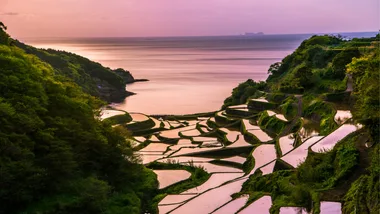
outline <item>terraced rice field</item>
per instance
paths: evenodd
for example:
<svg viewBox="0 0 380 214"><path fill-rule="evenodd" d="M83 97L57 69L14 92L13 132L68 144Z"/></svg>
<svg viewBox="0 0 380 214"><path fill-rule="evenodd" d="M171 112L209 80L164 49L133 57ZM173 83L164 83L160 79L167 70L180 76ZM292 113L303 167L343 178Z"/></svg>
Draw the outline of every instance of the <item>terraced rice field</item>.
<svg viewBox="0 0 380 214"><path fill-rule="evenodd" d="M275 146L271 144L263 144L254 149L252 155L255 161L255 165L253 170L249 173L251 174L255 174L253 173L259 168L273 161L277 158L275 148Z"/></svg>
<svg viewBox="0 0 380 214"><path fill-rule="evenodd" d="M263 174L264 175L268 174L273 173L273 172L275 165L275 161L273 161L268 164L258 169L260 169L260 170Z"/></svg>
<svg viewBox="0 0 380 214"><path fill-rule="evenodd" d="M146 164L150 163L154 161L156 161L165 157L165 155L161 154L156 154L142 153L138 153L136 154L140 155L141 161L142 159L142 164Z"/></svg>
<svg viewBox="0 0 380 214"><path fill-rule="evenodd" d="M199 130L198 129L194 129L192 130L182 131L181 134L186 137L199 136L201 134Z"/></svg>
<svg viewBox="0 0 380 214"><path fill-rule="evenodd" d="M161 121L158 120L154 118L151 118L155 124L155 125L152 129L160 128L161 126Z"/></svg>
<svg viewBox="0 0 380 214"><path fill-rule="evenodd" d="M270 137L267 133L260 129L258 130L250 130L248 131L256 137L256 138L262 142L267 142L272 140L274 139Z"/></svg>
<svg viewBox="0 0 380 214"><path fill-rule="evenodd" d="M162 205L168 205L177 204L181 204L186 201L194 197L194 195L182 194L178 194L176 195L167 195L164 199L160 201L159 206Z"/></svg>
<svg viewBox="0 0 380 214"><path fill-rule="evenodd" d="M189 178L191 175L191 173L190 173L185 170L154 170L154 173L157 174L157 178L159 183L159 187L160 189L164 188L173 184Z"/></svg>
<svg viewBox="0 0 380 214"><path fill-rule="evenodd" d="M155 142L159 142L160 140L154 135L152 135L149 139L150 141Z"/></svg>
<svg viewBox="0 0 380 214"><path fill-rule="evenodd" d="M202 152L215 151L218 149L216 148L204 148L196 147L194 148L182 148L177 152L172 155L173 156L193 156L191 155L202 153Z"/></svg>
<svg viewBox="0 0 380 214"><path fill-rule="evenodd" d="M252 101L263 102L268 103L268 100L267 100L263 97L256 99L251 99Z"/></svg>
<svg viewBox="0 0 380 214"><path fill-rule="evenodd" d="M260 127L255 125L252 125L249 120L245 119L242 120L242 121L244 125L246 130L256 130L260 129Z"/></svg>
<svg viewBox="0 0 380 214"><path fill-rule="evenodd" d="M218 187L227 182L238 178L243 176L245 174L243 173L215 173L211 175L211 176L206 182L199 186L195 188L190 189L182 193L183 194L199 194L211 189Z"/></svg>
<svg viewBox="0 0 380 214"><path fill-rule="evenodd" d="M122 115L126 113L124 111L114 110L105 109L101 111L100 115L100 119L102 120L118 115Z"/></svg>
<svg viewBox="0 0 380 214"><path fill-rule="evenodd" d="M319 136L319 129L316 124L304 119L303 127L294 133L288 133L283 136L279 133L269 134L256 123L258 113L243 114L238 117L231 117L223 111L219 111L213 116L209 115L190 120L178 119L164 120L137 113L130 114L133 120L130 124L136 125L143 124L149 120L153 121L150 128L145 125L139 130L135 131L140 134L134 137L136 141L135 146L143 164L147 164L155 161L160 163L175 164L182 166L200 167L209 174L208 180L198 186L190 188L178 194L169 194L160 201L158 205L159 213L201 213L268 213L272 203L271 197L266 195L248 204L248 195L242 195L234 199L230 196L240 191L244 182L253 174L259 170L265 175L273 172L276 162L280 159L291 166L296 167L306 159L310 147L315 153L332 149L337 143L349 134L360 129L361 125L345 124L341 125L341 121L348 120L350 116L349 112L338 111L335 117L336 122L340 127L333 132L326 136ZM153 170L158 175L159 189L171 186L187 179L191 176L190 172L178 169ZM321 213L341 213L341 204L335 202L321 202ZM301 207L283 207L279 210L281 214L306 213ZM269 115L274 116L283 121L287 121L284 115L275 112L279 110L266 110ZM249 163L247 158L255 160L251 170L242 169L243 165ZM232 109L247 109L247 104L228 107ZM261 102L269 102L263 98L255 100ZM224 118L223 123L219 123L220 118ZM300 143L295 142L296 137Z"/></svg>
<svg viewBox="0 0 380 214"><path fill-rule="evenodd" d="M222 207L213 213L218 214L235 213L242 207L247 203L248 197L249 196L245 196L235 199Z"/></svg>
<svg viewBox="0 0 380 214"><path fill-rule="evenodd" d="M139 136L141 137L137 136L135 136L134 139L139 142L145 142L146 140L146 138L144 137Z"/></svg>
<svg viewBox="0 0 380 214"><path fill-rule="evenodd" d="M215 141L217 141L217 138L215 137L201 137L197 136L199 137L195 137L191 138L194 140L192 141L200 142Z"/></svg>
<svg viewBox="0 0 380 214"><path fill-rule="evenodd" d="M326 202L322 201L321 204L321 210L320 214L341 214L341 203L337 202Z"/></svg>
<svg viewBox="0 0 380 214"><path fill-rule="evenodd" d="M306 159L308 152L308 148L324 137L322 136L314 136L307 140L302 144L298 147L291 151L287 154L281 158L283 160L291 165L296 168L298 165L302 163Z"/></svg>
<svg viewBox="0 0 380 214"><path fill-rule="evenodd" d="M243 135L238 135L238 137L237 135L238 139L230 145L226 146L230 148L236 147L234 148L239 147L253 146L247 142L245 141L247 140L245 140Z"/></svg>
<svg viewBox="0 0 380 214"><path fill-rule="evenodd" d="M131 118L132 116L132 121L136 122L140 122L145 121L150 119L149 117L143 114L139 113L130 113Z"/></svg>
<svg viewBox="0 0 380 214"><path fill-rule="evenodd" d="M280 138L279 140L279 144L281 149L281 151L283 155L287 153L293 149L294 148L293 144L294 144L295 139L293 135L294 134L291 134Z"/></svg>
<svg viewBox="0 0 380 214"><path fill-rule="evenodd" d="M149 145L144 148L138 151L143 152L160 152L164 153L167 149L169 146L168 144L158 143L150 143Z"/></svg>
<svg viewBox="0 0 380 214"><path fill-rule="evenodd" d="M231 157L223 159L222 160L233 162L239 163L242 164L246 161L246 158L238 156L235 156Z"/></svg>
<svg viewBox="0 0 380 214"><path fill-rule="evenodd" d="M201 146L202 148L215 147L222 147L223 145L221 142L217 141L206 141L202 143Z"/></svg>
<svg viewBox="0 0 380 214"><path fill-rule="evenodd" d="M335 131L329 135L313 146L310 148L315 152L322 152L330 150L341 140L348 135L362 128L362 126L360 125L344 124Z"/></svg>
<svg viewBox="0 0 380 214"><path fill-rule="evenodd" d="M259 199L255 201L247 207L240 212L238 213L243 214L259 213L262 214L269 214L269 210L272 204L272 201L270 196L264 196Z"/></svg>
<svg viewBox="0 0 380 214"><path fill-rule="evenodd" d="M232 181L229 183L212 189L201 194L179 207L172 212L174 214L183 214L204 213L210 213L222 206L228 202L232 199L230 195L240 191L242 185L247 179L241 179L239 180Z"/></svg>
<svg viewBox="0 0 380 214"><path fill-rule="evenodd" d="M248 108L246 104L242 104L240 105L230 106L227 108L234 109L244 109Z"/></svg>
<svg viewBox="0 0 380 214"><path fill-rule="evenodd" d="M238 131L233 131L226 128L222 128L219 130L227 134L226 135L226 136L229 142L231 142L231 143L236 141L238 137L241 133Z"/></svg>
<svg viewBox="0 0 380 214"><path fill-rule="evenodd" d="M158 160L159 162L166 163L174 162L179 163L188 164L190 162L194 163L201 162L208 162L213 160L215 159L209 158L199 157L181 156L177 157L168 157Z"/></svg>

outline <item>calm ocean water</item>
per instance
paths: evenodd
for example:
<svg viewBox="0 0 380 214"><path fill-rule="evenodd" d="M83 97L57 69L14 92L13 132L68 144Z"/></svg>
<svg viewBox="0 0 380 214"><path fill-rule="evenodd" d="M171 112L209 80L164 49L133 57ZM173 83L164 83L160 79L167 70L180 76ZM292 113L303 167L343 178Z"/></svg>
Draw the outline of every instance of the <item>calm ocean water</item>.
<svg viewBox="0 0 380 214"><path fill-rule="evenodd" d="M252 37L242 36L198 37L158 38L78 38L22 39L25 43L41 48L50 48L68 51L84 56L107 67L114 68L123 68L132 72L135 78L145 78L151 80L147 82L141 82L127 85L127 90L137 93L136 95L129 97L122 103L118 103L115 107L132 112L142 112L148 114L185 114L218 110L222 105L225 98L231 94L232 89L242 82L251 79L258 81L266 79L268 67L273 63L279 61L294 50L305 39L311 35L265 35ZM353 36L369 36L366 34Z"/></svg>

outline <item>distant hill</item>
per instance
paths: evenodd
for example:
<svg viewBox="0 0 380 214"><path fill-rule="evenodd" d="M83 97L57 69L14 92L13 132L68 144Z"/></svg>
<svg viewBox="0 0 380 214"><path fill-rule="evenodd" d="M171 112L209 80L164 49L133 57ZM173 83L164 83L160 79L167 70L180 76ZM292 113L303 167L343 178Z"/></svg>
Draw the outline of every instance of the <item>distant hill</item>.
<svg viewBox="0 0 380 214"><path fill-rule="evenodd" d="M115 70L103 67L101 64L94 62L84 57L72 53L50 49L38 49L15 40L12 44L22 49L28 54L32 54L51 65L57 73L67 78L66 81L73 81L81 87L83 91L92 95L100 98L108 102L119 102L123 101L125 97L134 94L125 90L126 84L135 82L134 78L130 72L120 68Z"/></svg>
<svg viewBox="0 0 380 214"><path fill-rule="evenodd" d="M247 32L242 35L247 36L255 36L264 35L264 33L262 32L253 33L251 32Z"/></svg>

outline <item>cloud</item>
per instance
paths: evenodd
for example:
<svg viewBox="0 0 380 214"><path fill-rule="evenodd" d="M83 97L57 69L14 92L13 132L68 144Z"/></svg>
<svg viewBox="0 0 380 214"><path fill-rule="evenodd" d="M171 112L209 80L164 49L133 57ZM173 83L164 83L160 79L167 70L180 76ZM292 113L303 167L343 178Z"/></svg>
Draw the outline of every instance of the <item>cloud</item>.
<svg viewBox="0 0 380 214"><path fill-rule="evenodd" d="M0 11L0 15L7 16L15 16L19 15L19 13L13 12L3 12L1 13Z"/></svg>

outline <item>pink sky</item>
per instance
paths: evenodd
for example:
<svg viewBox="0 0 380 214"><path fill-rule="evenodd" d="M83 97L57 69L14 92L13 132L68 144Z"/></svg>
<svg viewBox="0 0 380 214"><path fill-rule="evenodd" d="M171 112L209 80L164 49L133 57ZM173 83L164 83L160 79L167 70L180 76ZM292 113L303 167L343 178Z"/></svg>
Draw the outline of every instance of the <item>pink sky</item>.
<svg viewBox="0 0 380 214"><path fill-rule="evenodd" d="M262 31L269 34L276 33L318 33L341 32L378 31L380 27L379 0L0 0L0 19L8 26L10 34L15 37L78 37L127 36L184 36L207 35L232 35L247 32L255 32Z"/></svg>

